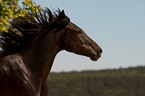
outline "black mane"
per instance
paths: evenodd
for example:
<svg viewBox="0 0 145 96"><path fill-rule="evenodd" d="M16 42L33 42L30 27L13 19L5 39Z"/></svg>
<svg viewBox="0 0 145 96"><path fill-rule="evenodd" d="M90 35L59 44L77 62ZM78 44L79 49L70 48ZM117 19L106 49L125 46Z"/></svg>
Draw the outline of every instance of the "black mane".
<svg viewBox="0 0 145 96"><path fill-rule="evenodd" d="M8 32L2 32L1 41L2 50L0 54L2 56L3 56L16 53L20 51L27 43L31 41L35 38L40 38L47 34L49 32L54 28L58 28L66 26L70 21L70 20L65 14L63 10L61 12L58 8L57 13L55 11L54 14L47 8L45 10L41 9L40 9L38 13L34 12L36 13L27 14L24 19L20 18L17 18L13 19L11 23L12 27L8 29Z"/></svg>

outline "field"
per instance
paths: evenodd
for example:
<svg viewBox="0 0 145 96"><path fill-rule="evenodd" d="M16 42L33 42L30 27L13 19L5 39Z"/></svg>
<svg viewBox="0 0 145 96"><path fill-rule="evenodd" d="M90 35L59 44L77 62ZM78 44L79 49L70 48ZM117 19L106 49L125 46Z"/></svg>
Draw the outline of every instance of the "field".
<svg viewBox="0 0 145 96"><path fill-rule="evenodd" d="M48 91L49 96L145 96L145 67L141 66L139 67L134 67L125 69L119 68L121 69L104 70L98 71L91 71L75 72L63 73L65 72L59 73L51 73L49 76L48 81L48 85L49 87Z"/></svg>

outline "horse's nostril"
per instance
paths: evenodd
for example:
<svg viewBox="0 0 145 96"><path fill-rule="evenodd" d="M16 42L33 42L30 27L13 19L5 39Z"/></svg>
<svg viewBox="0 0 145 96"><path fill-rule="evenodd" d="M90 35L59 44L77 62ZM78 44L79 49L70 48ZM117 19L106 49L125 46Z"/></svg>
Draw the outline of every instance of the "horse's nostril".
<svg viewBox="0 0 145 96"><path fill-rule="evenodd" d="M100 53L104 52L102 51L104 50L100 49Z"/></svg>

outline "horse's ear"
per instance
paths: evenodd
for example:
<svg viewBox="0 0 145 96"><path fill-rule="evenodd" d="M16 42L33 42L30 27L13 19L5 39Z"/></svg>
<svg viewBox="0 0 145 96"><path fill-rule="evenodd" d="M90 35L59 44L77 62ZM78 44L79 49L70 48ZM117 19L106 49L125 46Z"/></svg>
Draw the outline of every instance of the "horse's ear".
<svg viewBox="0 0 145 96"><path fill-rule="evenodd" d="M59 14L59 18L65 18L66 16L64 10L62 10Z"/></svg>

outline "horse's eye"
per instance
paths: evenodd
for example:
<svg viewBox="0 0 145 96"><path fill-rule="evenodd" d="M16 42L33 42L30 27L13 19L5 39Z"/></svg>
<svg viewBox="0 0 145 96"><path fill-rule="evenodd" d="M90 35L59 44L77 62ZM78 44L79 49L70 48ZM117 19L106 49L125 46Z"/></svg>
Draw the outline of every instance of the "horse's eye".
<svg viewBox="0 0 145 96"><path fill-rule="evenodd" d="M79 34L83 33L81 32L83 31L78 31Z"/></svg>

